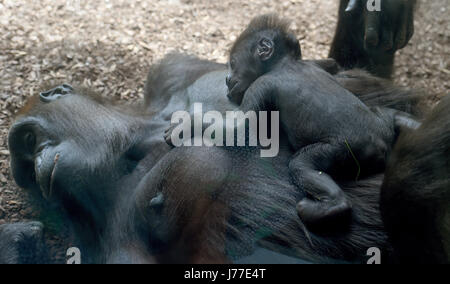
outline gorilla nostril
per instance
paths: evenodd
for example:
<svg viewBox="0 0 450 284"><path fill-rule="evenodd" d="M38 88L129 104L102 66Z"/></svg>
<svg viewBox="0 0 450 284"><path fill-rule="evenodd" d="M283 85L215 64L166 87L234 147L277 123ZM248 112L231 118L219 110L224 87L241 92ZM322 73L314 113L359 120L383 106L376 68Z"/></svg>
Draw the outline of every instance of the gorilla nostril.
<svg viewBox="0 0 450 284"><path fill-rule="evenodd" d="M74 90L72 86L68 84L63 84L62 87L68 92L72 92Z"/></svg>
<svg viewBox="0 0 450 284"><path fill-rule="evenodd" d="M47 103L58 99L65 95L69 94L73 92L73 88L71 85L67 84L63 84L63 85L57 87L48 91L47 91L40 93L40 97L41 101Z"/></svg>
<svg viewBox="0 0 450 284"><path fill-rule="evenodd" d="M58 87L57 88L57 92L58 92L63 95L68 94L72 92L73 92L73 90L72 86L68 85L69 84L64 84Z"/></svg>

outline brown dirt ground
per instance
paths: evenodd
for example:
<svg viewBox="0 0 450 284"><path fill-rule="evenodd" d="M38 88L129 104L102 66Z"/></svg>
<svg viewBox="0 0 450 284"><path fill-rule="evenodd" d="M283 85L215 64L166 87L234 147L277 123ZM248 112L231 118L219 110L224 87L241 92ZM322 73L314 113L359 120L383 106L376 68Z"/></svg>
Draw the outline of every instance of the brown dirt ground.
<svg viewBox="0 0 450 284"><path fill-rule="evenodd" d="M15 113L29 96L37 92L43 82L66 82L88 86L101 94L124 100L134 100L143 96L143 86L148 67L170 51L176 50L190 53L209 59L224 62L231 43L253 16L268 12L276 12L293 20L293 27L301 41L305 58L326 58L336 22L337 0L299 0L281 1L257 0L248 1L226 0L217 1L201 0L150 0L146 1L104 0L93 1L77 0L42 0L38 1L16 0L0 0L0 224L7 222L44 218L50 228L48 236L52 257L59 262L63 261L65 250L70 244L64 231L64 223L51 213L43 213L33 208L31 197L15 185L9 172L9 154L7 146L7 132ZM450 91L450 19L449 14L450 6L448 0L422 0L416 19L416 34L408 46L400 52L397 58L396 80L399 84L425 89L431 96L432 101L436 101Z"/></svg>

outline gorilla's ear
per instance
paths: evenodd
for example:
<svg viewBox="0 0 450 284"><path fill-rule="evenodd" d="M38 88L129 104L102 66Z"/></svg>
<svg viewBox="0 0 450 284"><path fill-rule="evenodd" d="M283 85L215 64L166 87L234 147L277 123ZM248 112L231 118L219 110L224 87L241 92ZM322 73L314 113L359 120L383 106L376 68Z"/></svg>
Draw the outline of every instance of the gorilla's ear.
<svg viewBox="0 0 450 284"><path fill-rule="evenodd" d="M259 40L257 48L257 54L261 61L266 61L272 58L272 56L274 52L274 44L273 40L266 37L264 37Z"/></svg>

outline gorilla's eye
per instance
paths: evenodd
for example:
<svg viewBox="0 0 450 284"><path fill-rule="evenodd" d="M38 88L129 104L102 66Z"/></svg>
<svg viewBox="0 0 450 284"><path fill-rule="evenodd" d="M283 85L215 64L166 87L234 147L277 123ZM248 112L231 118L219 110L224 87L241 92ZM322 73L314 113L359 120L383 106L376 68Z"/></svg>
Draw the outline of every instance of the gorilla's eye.
<svg viewBox="0 0 450 284"><path fill-rule="evenodd" d="M34 153L36 145L36 136L31 132L27 132L24 136L24 143L26 150L30 153Z"/></svg>

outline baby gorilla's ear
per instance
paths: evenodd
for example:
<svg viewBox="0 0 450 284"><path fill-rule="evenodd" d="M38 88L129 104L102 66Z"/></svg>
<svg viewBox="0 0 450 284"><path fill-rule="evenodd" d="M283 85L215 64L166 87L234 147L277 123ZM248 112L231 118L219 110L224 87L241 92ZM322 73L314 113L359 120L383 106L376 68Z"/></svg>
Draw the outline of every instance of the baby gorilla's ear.
<svg viewBox="0 0 450 284"><path fill-rule="evenodd" d="M286 43L290 53L291 53L293 57L298 60L302 59L302 55L301 48L299 41L294 34L289 34L287 37L287 43Z"/></svg>
<svg viewBox="0 0 450 284"><path fill-rule="evenodd" d="M274 41L270 39L265 37L261 39L260 39L258 43L257 50L257 54L259 57L261 61L266 61L272 58L272 56L274 52Z"/></svg>

